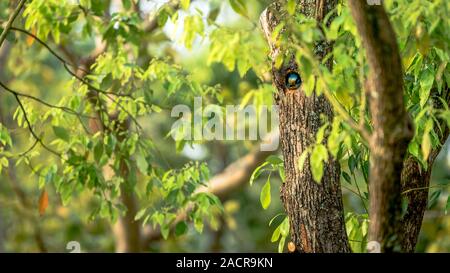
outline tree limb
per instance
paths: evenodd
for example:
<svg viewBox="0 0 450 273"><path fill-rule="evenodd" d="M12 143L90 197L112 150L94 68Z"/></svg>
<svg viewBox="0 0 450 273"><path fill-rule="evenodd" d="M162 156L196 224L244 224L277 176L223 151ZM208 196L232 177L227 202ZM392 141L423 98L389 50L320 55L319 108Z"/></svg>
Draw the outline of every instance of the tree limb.
<svg viewBox="0 0 450 273"><path fill-rule="evenodd" d="M24 5L26 1L27 0L20 0L20 1L13 13L10 17L5 26L1 34L0 35L0 47L1 47L6 38L7 35L14 21L20 12Z"/></svg>
<svg viewBox="0 0 450 273"><path fill-rule="evenodd" d="M401 205L401 172L408 145L413 136L412 122L404 106L403 93L404 88L402 64L395 34L383 5L369 5L366 1L356 0L349 0L349 5L359 33L362 39L369 66L369 80L371 85L369 97L371 114L373 119L373 131L369 143L371 155L370 162L370 171L371 175L369 184L370 202L370 214L369 241L375 241L381 244L381 250L387 252L400 250Z"/></svg>

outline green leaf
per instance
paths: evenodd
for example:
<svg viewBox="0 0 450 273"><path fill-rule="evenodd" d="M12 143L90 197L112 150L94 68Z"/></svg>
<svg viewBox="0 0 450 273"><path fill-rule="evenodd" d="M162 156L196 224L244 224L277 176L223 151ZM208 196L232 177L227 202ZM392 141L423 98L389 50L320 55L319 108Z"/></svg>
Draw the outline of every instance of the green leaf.
<svg viewBox="0 0 450 273"><path fill-rule="evenodd" d="M342 172L342 175L344 179L347 183L352 184L351 182L352 182L351 178L349 174L345 172Z"/></svg>
<svg viewBox="0 0 450 273"><path fill-rule="evenodd" d="M101 158L103 154L103 144L100 142L99 142L95 145L94 150L94 159L98 164L101 160Z"/></svg>
<svg viewBox="0 0 450 273"><path fill-rule="evenodd" d="M281 224L280 225L280 230L281 234L283 237L287 237L289 234L290 225L289 223L289 219L290 218L286 217L285 218Z"/></svg>
<svg viewBox="0 0 450 273"><path fill-rule="evenodd" d="M10 136L6 127L4 127L0 122L0 143L3 145L7 145L12 146L12 141Z"/></svg>
<svg viewBox="0 0 450 273"><path fill-rule="evenodd" d="M318 144L322 143L323 139L324 139L325 131L328 127L328 124L323 124L325 125L321 126L316 134L316 144Z"/></svg>
<svg viewBox="0 0 450 273"><path fill-rule="evenodd" d="M431 141L430 134L426 133L423 137L422 142L422 147L421 145L422 151L423 159L427 159L430 153L431 149Z"/></svg>
<svg viewBox="0 0 450 273"><path fill-rule="evenodd" d="M160 27L164 27L168 20L170 15L167 11L168 10L164 9L160 11L157 16L157 22Z"/></svg>
<svg viewBox="0 0 450 273"><path fill-rule="evenodd" d="M263 208L263 209L267 209L269 206L271 202L271 193L270 176L267 181L263 187L260 194L260 201Z"/></svg>
<svg viewBox="0 0 450 273"><path fill-rule="evenodd" d="M275 242L279 240L281 234L280 231L280 227L282 226L278 226L274 231L271 237L271 242Z"/></svg>
<svg viewBox="0 0 450 273"><path fill-rule="evenodd" d="M438 190L434 191L431 195L428 205L428 209L430 209L434 207L436 205L441 193L441 190Z"/></svg>
<svg viewBox="0 0 450 273"><path fill-rule="evenodd" d="M243 0L229 0L230 5L235 12L245 17L248 17L247 12L247 10L245 5L245 1Z"/></svg>
<svg viewBox="0 0 450 273"><path fill-rule="evenodd" d="M164 239L167 240L167 239L169 235L170 228L169 224L163 224L161 227L161 233Z"/></svg>
<svg viewBox="0 0 450 273"><path fill-rule="evenodd" d="M145 209L141 209L140 212L139 210L134 219L136 221L141 219L145 214L147 210L147 208L143 208Z"/></svg>
<svg viewBox="0 0 450 273"><path fill-rule="evenodd" d="M102 0L91 0L91 9L95 15L100 16L101 16L105 8L106 4L106 2Z"/></svg>
<svg viewBox="0 0 450 273"><path fill-rule="evenodd" d="M353 173L357 165L357 162L354 156L353 155L349 157L348 162L348 166L351 173Z"/></svg>
<svg viewBox="0 0 450 273"><path fill-rule="evenodd" d="M275 166L283 163L283 161L280 157L273 155L269 155L271 156L267 157L266 161Z"/></svg>
<svg viewBox="0 0 450 273"><path fill-rule="evenodd" d="M148 166L149 166L147 161L146 160L145 156L144 156L140 154L136 156L136 165L141 173L143 174L147 174Z"/></svg>
<svg viewBox="0 0 450 273"><path fill-rule="evenodd" d="M152 104L151 108L152 110L153 111L157 113L160 113L162 110L158 105Z"/></svg>
<svg viewBox="0 0 450 273"><path fill-rule="evenodd" d="M188 227L185 221L182 221L178 223L177 224L175 228L175 232L176 236L180 236L186 233L188 229Z"/></svg>
<svg viewBox="0 0 450 273"><path fill-rule="evenodd" d="M284 61L284 56L282 54L278 54L277 56L276 54L274 66L278 69L281 68L282 65Z"/></svg>
<svg viewBox="0 0 450 273"><path fill-rule="evenodd" d="M286 9L289 14L292 15L295 13L296 3L296 1L294 0L288 0L287 4L286 5Z"/></svg>
<svg viewBox="0 0 450 273"><path fill-rule="evenodd" d="M251 68L251 63L245 58L237 58L237 66L240 77L242 78L246 75L247 71Z"/></svg>
<svg viewBox="0 0 450 273"><path fill-rule="evenodd" d="M184 31L182 37L182 41L183 41L186 48L191 49L195 38L197 34L199 35L203 35L204 30L204 26L203 19L199 16L186 16L184 20Z"/></svg>
<svg viewBox="0 0 450 273"><path fill-rule="evenodd" d="M315 77L313 76L311 76L307 78L305 84L304 82L303 89L304 91L306 96L309 97L311 96L314 91L315 87Z"/></svg>
<svg viewBox="0 0 450 273"><path fill-rule="evenodd" d="M286 237L282 237L279 242L278 251L280 253L282 253L283 252L285 243Z"/></svg>
<svg viewBox="0 0 450 273"><path fill-rule="evenodd" d="M200 217L196 217L194 220L194 228L198 231L196 232L202 233L204 224L203 223L202 218Z"/></svg>
<svg viewBox="0 0 450 273"><path fill-rule="evenodd" d="M65 128L57 126L53 126L53 131L56 137L65 141L65 142L69 142L70 136L69 138L69 134Z"/></svg>
<svg viewBox="0 0 450 273"><path fill-rule="evenodd" d="M249 182L251 186L256 178L257 179L264 169L262 169L270 163L266 161L255 169L250 178L250 181Z"/></svg>
<svg viewBox="0 0 450 273"><path fill-rule="evenodd" d="M122 0L123 6L126 10L127 10L131 8L131 0Z"/></svg>
<svg viewBox="0 0 450 273"><path fill-rule="evenodd" d="M6 36L6 40L11 43L15 42L16 38L15 37L15 33L11 31L9 31Z"/></svg>
<svg viewBox="0 0 450 273"><path fill-rule="evenodd" d="M279 165L278 169L280 177L283 183L285 182L286 177L285 172L284 165Z"/></svg>
<svg viewBox="0 0 450 273"><path fill-rule="evenodd" d="M450 209L450 194L447 199L445 210L445 214L448 214L448 212Z"/></svg>
<svg viewBox="0 0 450 273"><path fill-rule="evenodd" d="M434 75L432 71L430 70L425 70L422 74L419 80L420 84L420 89L419 93L420 99L420 106L423 107L426 103L430 95L430 91L433 85L434 79Z"/></svg>
<svg viewBox="0 0 450 273"><path fill-rule="evenodd" d="M9 162L7 158L6 157L2 157L1 159L0 157L0 174L2 171L3 167L8 168Z"/></svg>
<svg viewBox="0 0 450 273"><path fill-rule="evenodd" d="M310 158L311 170L313 178L317 183L320 183L322 178L323 174L324 161L328 161L328 152L325 146L321 144L320 145L316 145L313 150Z"/></svg>
<svg viewBox="0 0 450 273"><path fill-rule="evenodd" d="M340 145L343 139L343 137L341 137L340 128L340 119L335 117L333 121L332 127L327 143L328 148L333 157L336 158L339 151Z"/></svg>
<svg viewBox="0 0 450 273"><path fill-rule="evenodd" d="M421 145L422 151L423 160L427 160L429 155L431 151L432 145L430 132L433 130L433 121L434 120L430 119L426 122L425 126Z"/></svg>
<svg viewBox="0 0 450 273"><path fill-rule="evenodd" d="M297 55L299 60L297 61L300 63L301 71L300 71L302 79L310 79L312 76L312 72L313 66L310 60L304 56L303 55L299 55L300 53Z"/></svg>
<svg viewBox="0 0 450 273"><path fill-rule="evenodd" d="M180 2L182 9L186 10L188 9L190 4L190 0L181 0L181 4Z"/></svg>
<svg viewBox="0 0 450 273"><path fill-rule="evenodd" d="M212 9L209 13L208 16L208 20L211 22L215 22L215 21L217 18L220 12L220 8L214 8L216 9Z"/></svg>
<svg viewBox="0 0 450 273"><path fill-rule="evenodd" d="M275 219L276 219L280 216L282 216L286 214L284 213L279 213L273 217L269 222L269 228L271 226Z"/></svg>

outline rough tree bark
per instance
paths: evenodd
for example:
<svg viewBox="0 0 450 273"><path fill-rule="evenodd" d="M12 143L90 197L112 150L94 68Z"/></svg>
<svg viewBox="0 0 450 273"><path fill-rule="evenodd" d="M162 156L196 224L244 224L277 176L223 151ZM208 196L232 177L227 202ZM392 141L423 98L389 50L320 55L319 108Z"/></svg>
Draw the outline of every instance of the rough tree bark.
<svg viewBox="0 0 450 273"><path fill-rule="evenodd" d="M380 243L382 252L400 251L401 209L401 172L408 145L413 136L412 123L405 108L403 98L403 73L401 60L395 34L383 5L368 5L366 1L356 0L349 0L349 5L359 33L362 39L367 58L370 71L369 77L370 87L369 94L370 108L373 124L373 131L369 143L371 153L370 162L370 182L369 186L370 206L369 241L374 241Z"/></svg>
<svg viewBox="0 0 450 273"><path fill-rule="evenodd" d="M419 162L410 155L404 162L401 178L402 192L407 199L408 203L407 209L402 219L402 227L400 235L402 252L414 252L418 239L425 211L427 207L429 190L432 168L436 158L440 152L445 142L449 136L450 132L446 121L441 120L439 124L435 124L435 132L443 131L440 137L440 146L432 150L427 160L428 168L425 170L422 169ZM431 94L435 94L434 98L440 97L444 99L443 101L436 99L434 101L434 109L443 109L450 106L449 87L445 87L441 94L438 94L437 90L432 90ZM442 102L445 101L446 105Z"/></svg>
<svg viewBox="0 0 450 273"><path fill-rule="evenodd" d="M300 155L311 143L315 134L321 126L320 115L325 115L331 120L333 116L332 107L323 95L306 97L301 86L297 90L288 89L285 84L285 78L288 72L296 71L300 76L302 68L298 66L292 59L288 64L277 69L274 62L272 67L273 82L278 92L273 96L279 108L280 131L281 145L285 163L286 180L281 189L281 198L289 218L291 239L295 246L295 250L299 252L351 252L349 245L344 223L342 196L340 184L340 167L337 161L331 160L325 166L323 178L321 183L317 183L313 180L308 161L302 170L299 169L297 162ZM271 48L271 57L274 61L280 50L272 44L271 33L283 16L283 1L275 1L261 14L261 25ZM297 2L297 10L310 17L314 17L319 21L336 6L337 1L333 0L303 0ZM331 45L321 43L322 50L317 50L317 58L322 58L331 50ZM327 64L331 67L331 61Z"/></svg>

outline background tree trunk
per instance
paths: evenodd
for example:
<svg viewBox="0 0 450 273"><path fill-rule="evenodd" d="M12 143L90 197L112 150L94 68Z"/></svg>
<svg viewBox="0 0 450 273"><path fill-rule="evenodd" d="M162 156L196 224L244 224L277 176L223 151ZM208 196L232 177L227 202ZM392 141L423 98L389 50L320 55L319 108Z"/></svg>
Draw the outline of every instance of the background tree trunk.
<svg viewBox="0 0 450 273"><path fill-rule="evenodd" d="M441 151L450 133L446 120L441 120L439 124L435 123L435 131L438 132L442 129L442 134L440 137L440 146L432 150L427 160L428 168L424 171L415 157L409 156L404 163L401 178L402 192L407 199L408 205L405 213L402 219L402 229L400 234L402 251L407 252L414 252L417 243L423 220L424 214L427 208L429 189L433 165L438 155ZM434 104L434 108L443 110L450 105L450 99L448 87L446 87L442 93L441 97L446 101L446 106L443 101L435 99ZM432 94L438 94L437 90L432 90Z"/></svg>
<svg viewBox="0 0 450 273"><path fill-rule="evenodd" d="M286 180L281 189L281 198L289 218L291 239L295 245L298 252L351 252L345 228L340 180L340 171L339 162L331 160L325 165L324 175L321 183L317 183L313 180L308 159L302 171L298 166L298 158L311 143L316 133L321 126L320 116L325 114L331 121L333 116L332 107L323 95L319 96L313 95L307 98L301 87L297 90L290 90L285 87L285 77L288 71L297 71L300 76L302 71L292 59L288 65L283 65L279 70L273 64L273 82L278 92L274 95L275 101L279 107L280 132L281 144L285 164ZM336 6L337 1L333 0L313 1L304 1L298 1L297 10L310 17L314 17L319 21ZM272 31L280 21L283 1L275 1L261 16L262 27L270 44ZM323 58L331 50L331 45L321 44L324 49L319 52L317 58ZM271 44L271 56L274 61L280 50Z"/></svg>
<svg viewBox="0 0 450 273"><path fill-rule="evenodd" d="M381 250L387 252L400 250L401 208L401 172L408 145L413 136L412 123L405 108L403 98L403 73L401 60L395 34L383 5L368 5L366 1L356 0L349 0L349 5L359 33L362 39L368 61L370 71L369 78L370 85L369 96L369 101L373 124L373 132L369 141L371 155L370 160L370 182L369 186L370 202L370 208L369 241L375 241L381 244Z"/></svg>

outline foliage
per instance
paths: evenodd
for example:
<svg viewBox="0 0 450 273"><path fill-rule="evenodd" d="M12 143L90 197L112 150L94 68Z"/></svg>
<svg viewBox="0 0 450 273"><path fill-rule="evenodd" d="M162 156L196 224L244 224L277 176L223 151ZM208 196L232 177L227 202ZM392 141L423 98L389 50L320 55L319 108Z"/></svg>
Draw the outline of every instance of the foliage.
<svg viewBox="0 0 450 273"><path fill-rule="evenodd" d="M201 97L206 103L216 103L222 108L227 104L260 106L272 104L273 87L267 77L270 72L267 46L258 25L258 16L268 1L225 1L181 0L177 6L170 2L140 7L135 0L113 1L121 4L111 6L111 1L87 0L29 0L9 31L7 61L0 57L0 180L11 183L0 183L0 217L4 216L15 229L8 228L7 249L40 251L33 240L42 229L52 251L62 251L61 243L77 237L88 250L114 250L110 226L131 210L122 197L130 192L137 198L137 207L132 216L142 227L160 231L166 243L147 245L145 250L166 251L205 250L208 243L225 228L223 250L273 250L269 242L278 242L278 251L283 252L289 236L289 220L281 211L278 189L285 179L283 159L277 155L270 156L251 175L250 184L254 186L223 201L207 191L210 179L228 163L252 149L250 141L175 141L168 137L171 127L170 108L179 104L190 105L194 97ZM343 186L349 189L344 195L348 209L346 224L353 251L364 252L367 232L367 215L363 210L368 197L367 189L369 157L364 131L371 131L371 120L364 97L364 87L368 72L360 41L345 1L339 4L334 16L328 15L323 25L296 12L295 1L288 0L285 9L291 15L275 32L274 39L294 55L300 65L304 91L307 95L324 94L332 103L337 114L333 120L322 119L322 126L298 161L298 168L311 168L314 180L321 183L325 161L334 160L341 162ZM450 126L450 110L441 106L445 87L450 84L449 52L450 36L449 1L402 0L385 2L398 37L405 73L405 100L415 126L415 135L408 150L425 171L428 167L427 159L432 150L440 147L440 121L445 120ZM431 198L441 211L450 209L446 180ZM314 50L321 39L334 43L333 51L320 61L315 58ZM0 2L0 20L5 22L16 5ZM197 160L186 150L202 147L207 152ZM280 30L284 27L294 34L289 38ZM333 69L329 70L324 63L333 59ZM276 60L277 66L287 60L286 55ZM181 220L177 217L184 212L187 216ZM21 191L26 201L21 204Z"/></svg>

